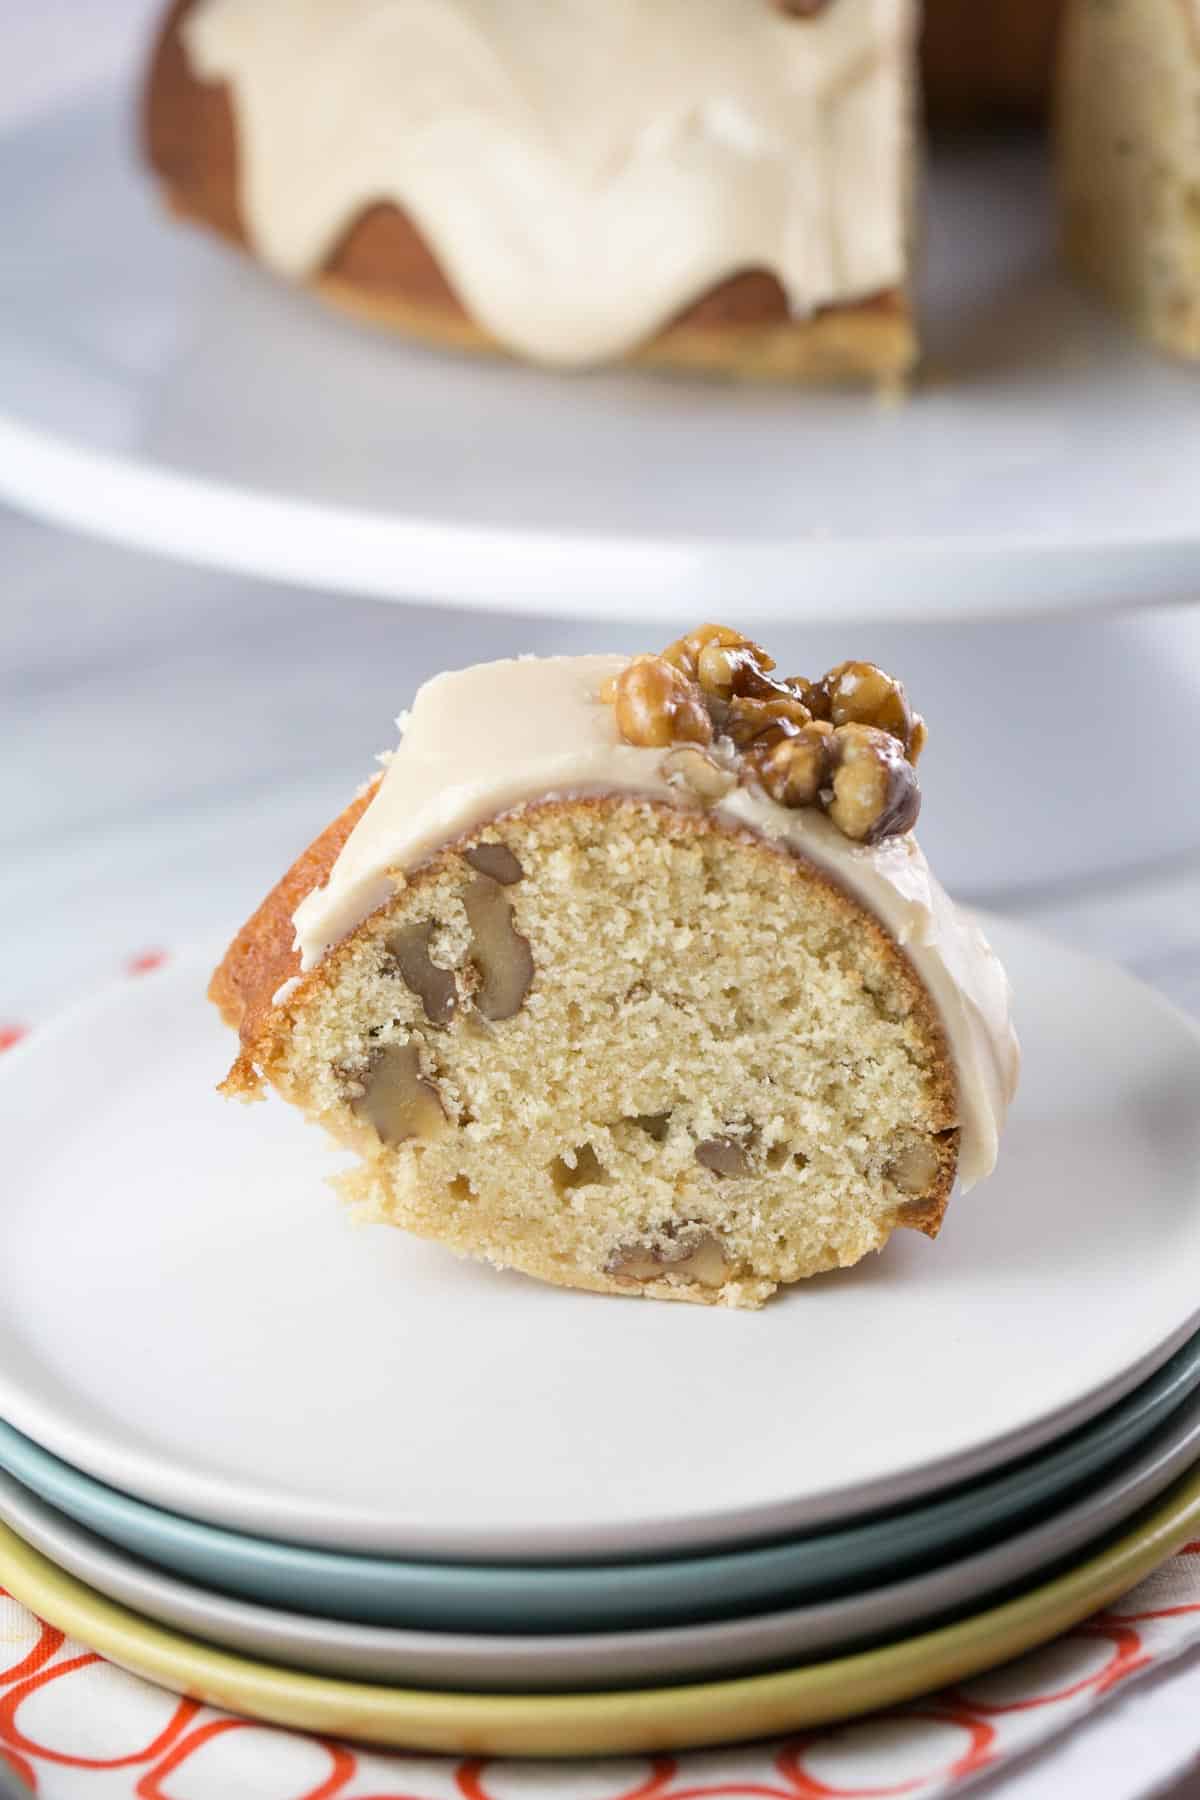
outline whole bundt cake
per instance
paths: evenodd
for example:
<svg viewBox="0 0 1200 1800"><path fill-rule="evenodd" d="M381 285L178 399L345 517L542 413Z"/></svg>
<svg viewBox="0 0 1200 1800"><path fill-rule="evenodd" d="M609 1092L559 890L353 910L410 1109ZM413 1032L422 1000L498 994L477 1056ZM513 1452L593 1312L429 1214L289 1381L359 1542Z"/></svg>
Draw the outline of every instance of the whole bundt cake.
<svg viewBox="0 0 1200 1800"><path fill-rule="evenodd" d="M173 0L158 38L145 87L143 138L171 210L217 231L279 273L375 323L448 347L500 349L560 368L631 359L682 368L803 381L855 378L895 384L917 361L921 92L935 124L1044 113L1056 87L1065 245L1076 268L1119 300L1164 348L1200 356L1200 271L1195 252L1195 195L1200 189L1200 12L1191 0L558 0L223 0Z"/></svg>

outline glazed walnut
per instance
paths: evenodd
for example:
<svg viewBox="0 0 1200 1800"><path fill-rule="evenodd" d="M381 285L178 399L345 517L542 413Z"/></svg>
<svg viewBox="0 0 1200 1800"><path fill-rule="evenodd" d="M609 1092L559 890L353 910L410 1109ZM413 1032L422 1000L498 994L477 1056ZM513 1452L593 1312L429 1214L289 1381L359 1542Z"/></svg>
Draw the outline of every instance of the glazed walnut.
<svg viewBox="0 0 1200 1800"><path fill-rule="evenodd" d="M911 711L903 685L872 663L851 661L839 665L823 677L817 688L824 699L821 716L829 719L835 727L851 723L873 726L889 734L900 742L907 757L914 765L924 743L925 723Z"/></svg>
<svg viewBox="0 0 1200 1800"><path fill-rule="evenodd" d="M691 680L663 658L645 656L637 658L616 678L614 704L618 727L625 742L642 747L665 747L676 742L710 743L714 726Z"/></svg>
<svg viewBox="0 0 1200 1800"><path fill-rule="evenodd" d="M835 728L829 740L833 776L831 798L827 804L828 815L845 835L859 842L871 844L912 829L919 811L920 797L915 771L905 757L897 740L886 732L868 725L852 723Z"/></svg>
<svg viewBox="0 0 1200 1800"><path fill-rule="evenodd" d="M710 647L735 648L748 647L756 651L759 665L764 670L774 669L774 661L740 633L730 628L714 624L705 624L670 644L662 654L662 658L691 680L697 679L701 654Z"/></svg>
<svg viewBox="0 0 1200 1800"><path fill-rule="evenodd" d="M758 780L771 797L786 807L795 808L818 805L822 791L829 787L832 773L831 750L832 728L824 722L816 721L805 727L793 737L785 737L752 754L751 765Z"/></svg>
<svg viewBox="0 0 1200 1800"><path fill-rule="evenodd" d="M804 704L790 695L779 698L763 698L739 697L730 702L723 722L724 733L739 750L766 741L775 743L804 729L812 724L812 714Z"/></svg>
<svg viewBox="0 0 1200 1800"><path fill-rule="evenodd" d="M601 699L614 706L617 728L624 741L635 746L672 749L662 765L663 774L707 805L714 805L737 783L757 785L779 804L791 809L819 807L850 840L869 845L911 830L921 803L915 766L928 737L923 719L912 711L902 684L873 663L848 660L814 681L802 676L776 678L774 660L750 639L729 627L708 623L674 641L660 654L635 657L602 691Z"/></svg>
<svg viewBox="0 0 1200 1800"><path fill-rule="evenodd" d="M723 767L704 751L692 745L684 745L671 750L660 764L660 772L667 780L684 788L704 806L714 805L739 784L736 773Z"/></svg>

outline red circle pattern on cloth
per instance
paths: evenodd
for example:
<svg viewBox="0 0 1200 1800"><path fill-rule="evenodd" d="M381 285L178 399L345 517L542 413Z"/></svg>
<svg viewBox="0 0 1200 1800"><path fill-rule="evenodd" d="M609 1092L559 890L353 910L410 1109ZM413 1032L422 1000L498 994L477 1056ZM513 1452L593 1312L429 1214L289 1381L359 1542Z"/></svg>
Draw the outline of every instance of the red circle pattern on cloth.
<svg viewBox="0 0 1200 1800"><path fill-rule="evenodd" d="M178 1697L120 1670L48 1626L0 1591L0 1757L44 1800L546 1800L793 1800L933 1800L985 1771L993 1772L1084 1718L1131 1679L1200 1643L1200 1547L1200 1540L1187 1546L1116 1605L1058 1640L985 1676L907 1706L795 1738L685 1756L553 1764L421 1757L381 1753L257 1724Z"/></svg>

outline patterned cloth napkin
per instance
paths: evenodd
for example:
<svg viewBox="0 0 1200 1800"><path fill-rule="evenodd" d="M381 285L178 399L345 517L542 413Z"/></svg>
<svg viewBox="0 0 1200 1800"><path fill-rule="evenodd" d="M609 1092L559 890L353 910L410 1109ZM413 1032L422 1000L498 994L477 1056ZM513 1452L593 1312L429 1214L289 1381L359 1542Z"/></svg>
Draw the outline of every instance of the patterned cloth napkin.
<svg viewBox="0 0 1200 1800"><path fill-rule="evenodd" d="M1200 1545L1190 1544L1113 1607L1045 1647L964 1685L848 1725L772 1742L684 1756L549 1764L431 1758L382 1753L263 1726L167 1693L112 1666L0 1593L0 1758L44 1800L719 1800L890 1800L891 1795L932 1800L1004 1768L1104 1707L1123 1689L1200 1642ZM1134 1754L1119 1793L1133 1800L1188 1760L1183 1748L1173 1764L1153 1774L1146 1760ZM1191 1751L1200 1748L1200 1717L1191 1688ZM1070 1786L1079 1794L1100 1792L1096 1770Z"/></svg>
<svg viewBox="0 0 1200 1800"><path fill-rule="evenodd" d="M847 1725L787 1739L685 1756L542 1764L393 1755L266 1726L178 1697L119 1669L41 1621L0 1588L0 1762L44 1800L744 1800L932 1800L987 1777L1003 1776L1005 1795L1134 1799L1150 1793L1200 1754L1200 1682L1186 1678L1185 1704L1172 1710L1148 1682L1141 1705L1168 1721L1153 1758L1136 1728L1102 1732L1096 1717L1130 1686L1200 1644L1200 1544L1197 1539L1115 1605L1049 1645L964 1685ZM1098 1754L1073 1758L1072 1772L1041 1780L1028 1755L1088 1719ZM128 959L128 975L148 974L166 959L157 949ZM0 1052L25 1036L25 1025L0 1020Z"/></svg>

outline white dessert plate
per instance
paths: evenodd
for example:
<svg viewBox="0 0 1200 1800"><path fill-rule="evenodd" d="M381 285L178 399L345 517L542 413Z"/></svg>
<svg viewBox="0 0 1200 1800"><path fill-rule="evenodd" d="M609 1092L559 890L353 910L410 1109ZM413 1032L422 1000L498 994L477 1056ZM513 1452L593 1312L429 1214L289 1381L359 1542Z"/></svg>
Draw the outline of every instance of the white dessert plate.
<svg viewBox="0 0 1200 1800"><path fill-rule="evenodd" d="M929 361L909 405L885 407L871 396L610 373L574 378L423 350L341 320L195 232L170 224L135 156L133 82L113 80L111 44L81 27L77 60L95 43L96 87L0 129L0 208L14 252L0 262L0 495L47 518L186 559L327 589L531 612L686 618L751 606L761 619L958 618L1194 598L1200 534L1194 475L1200 419L1200 375L1154 356L1056 270L1047 156L1026 144L948 151L933 168L925 310ZM4 63L13 84L21 83L20 39Z"/></svg>
<svg viewBox="0 0 1200 1800"><path fill-rule="evenodd" d="M659 1628L809 1603L899 1580L1028 1529L1107 1477L1171 1419L1200 1382L1200 1337L1194 1337L1123 1401L1031 1456L905 1509L860 1517L843 1527L711 1553L588 1563L448 1563L357 1554L275 1541L197 1521L123 1494L62 1461L0 1421L0 1470L57 1512L142 1564L152 1563L188 1583L283 1612L426 1632L540 1635Z"/></svg>
<svg viewBox="0 0 1200 1800"><path fill-rule="evenodd" d="M996 920L993 937L1014 978L1027 1056L1024 1084L992 1183L953 1204L939 1244L902 1232L882 1256L784 1292L759 1315L565 1292L465 1261L389 1228L355 1226L324 1183L341 1158L282 1104L239 1108L212 1092L232 1045L202 997L210 959L200 954L107 992L8 1054L0 1068L6 1195L0 1214L0 1417L99 1480L183 1514L300 1543L453 1560L581 1561L749 1541L908 1501L1032 1451L1116 1401L1166 1360L1200 1318L1200 1034L1164 1002L1125 974Z"/></svg>
<svg viewBox="0 0 1200 1800"><path fill-rule="evenodd" d="M99 1592L147 1617L233 1651L321 1674L430 1688L470 1688L483 1692L583 1692L621 1686L719 1678L867 1644L976 1607L984 1599L1037 1579L1132 1518L1193 1465L1200 1454L1200 1400L1193 1396L1170 1423L1083 1498L1031 1528L930 1571L830 1601L688 1626L548 1636L452 1634L350 1624L252 1605L178 1580L92 1535L0 1471L0 1520L58 1566Z"/></svg>

